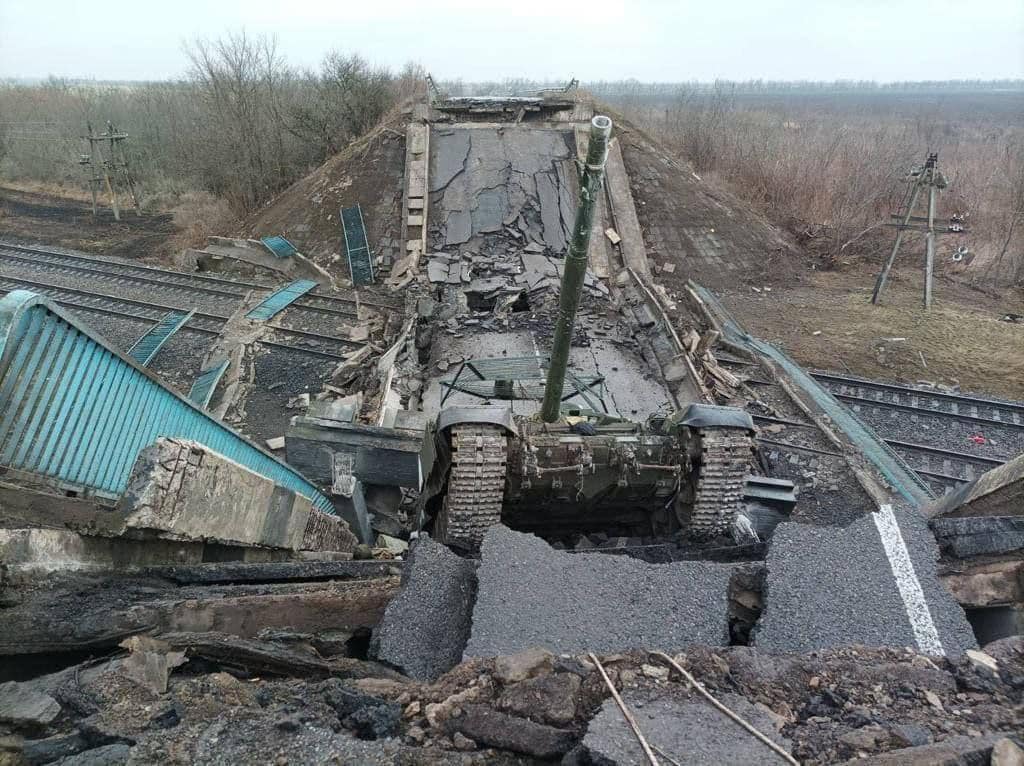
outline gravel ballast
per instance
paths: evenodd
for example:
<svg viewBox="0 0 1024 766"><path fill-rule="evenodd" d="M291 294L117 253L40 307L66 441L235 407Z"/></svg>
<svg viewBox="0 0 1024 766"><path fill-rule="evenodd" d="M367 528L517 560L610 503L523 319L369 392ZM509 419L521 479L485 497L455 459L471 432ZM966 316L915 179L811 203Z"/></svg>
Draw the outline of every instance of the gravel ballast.
<svg viewBox="0 0 1024 766"><path fill-rule="evenodd" d="M373 650L378 659L397 668L410 677L422 681L433 681L460 662L470 629L470 616L476 584L473 563L462 559L442 545L423 534L412 548L404 570L401 590L389 604L373 638Z"/></svg>
<svg viewBox="0 0 1024 766"><path fill-rule="evenodd" d="M557 653L612 652L641 647L676 652L694 644L719 646L728 644L727 595L731 566L699 562L682 562L652 565L628 557L599 554L571 554L557 551L535 536L516 532L499 525L489 529L482 544L477 601L473 614L472 634L464 656L468 657L496 656L538 647Z"/></svg>

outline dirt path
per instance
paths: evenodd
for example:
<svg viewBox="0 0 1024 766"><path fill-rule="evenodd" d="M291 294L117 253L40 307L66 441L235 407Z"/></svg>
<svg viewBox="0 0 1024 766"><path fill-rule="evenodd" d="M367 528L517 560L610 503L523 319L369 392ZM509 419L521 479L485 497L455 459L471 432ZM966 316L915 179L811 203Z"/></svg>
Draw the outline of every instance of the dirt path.
<svg viewBox="0 0 1024 766"><path fill-rule="evenodd" d="M921 273L909 268L897 274L886 293L883 305L873 306L869 300L875 276L872 266L865 264L857 268L838 272L810 272L806 282L790 287L779 285L757 293L752 287L721 291L728 307L752 334L782 345L800 364L878 379L912 383L926 381L959 386L965 391L1024 400L1024 325L1000 320L1006 313L1024 313L1024 293L1008 290L1002 299L995 299L952 280L939 279L935 287L936 301L931 313L921 310Z"/></svg>

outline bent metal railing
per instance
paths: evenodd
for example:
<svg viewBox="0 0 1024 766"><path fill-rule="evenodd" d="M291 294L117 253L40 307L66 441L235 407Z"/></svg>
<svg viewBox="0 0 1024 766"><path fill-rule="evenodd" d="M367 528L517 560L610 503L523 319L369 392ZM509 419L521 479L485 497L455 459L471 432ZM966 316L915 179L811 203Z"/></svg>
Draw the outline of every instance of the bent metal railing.
<svg viewBox="0 0 1024 766"><path fill-rule="evenodd" d="M323 512L334 514L333 503L302 475L161 383L153 374L114 349L75 318L31 291L14 290L0 300L0 467L29 472L58 487L114 500L124 492L139 451L162 436L193 440L292 491L309 498Z"/></svg>

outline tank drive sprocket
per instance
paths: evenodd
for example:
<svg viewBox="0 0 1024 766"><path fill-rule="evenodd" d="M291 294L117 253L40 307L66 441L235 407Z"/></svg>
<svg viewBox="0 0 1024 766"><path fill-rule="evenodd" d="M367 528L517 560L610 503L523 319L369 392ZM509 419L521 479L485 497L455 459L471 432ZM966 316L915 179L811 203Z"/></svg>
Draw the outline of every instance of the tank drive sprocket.
<svg viewBox="0 0 1024 766"><path fill-rule="evenodd" d="M505 488L508 444L508 437L500 426L477 423L456 424L450 429L451 463L447 494L434 524L435 537L446 544L472 551L478 550L487 529L500 522Z"/></svg>
<svg viewBox="0 0 1024 766"><path fill-rule="evenodd" d="M748 432L735 428L702 427L699 431L701 462L690 520L690 535L696 538L706 538L728 534L737 514L742 509L744 492L754 446L752 438Z"/></svg>

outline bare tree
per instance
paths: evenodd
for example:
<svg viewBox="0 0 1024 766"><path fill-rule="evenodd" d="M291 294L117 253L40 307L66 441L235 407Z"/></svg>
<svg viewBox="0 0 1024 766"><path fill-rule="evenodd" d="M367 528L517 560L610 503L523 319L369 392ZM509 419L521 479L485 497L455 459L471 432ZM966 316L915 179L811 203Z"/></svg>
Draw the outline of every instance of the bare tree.
<svg viewBox="0 0 1024 766"><path fill-rule="evenodd" d="M364 133L378 122L393 102L392 77L388 70L373 68L359 55L346 55L333 52L324 57L319 73L307 72L302 79L300 96L290 110L289 127L295 135L303 139L316 142L324 156L335 154L354 138Z"/></svg>
<svg viewBox="0 0 1024 766"><path fill-rule="evenodd" d="M242 31L214 41L198 40L186 50L192 63L191 79L203 104L207 124L197 128L195 138L201 140L203 149L195 156L208 188L225 197L239 214L249 213L290 180L283 145L284 126L280 118L281 89L290 75L272 37L251 37Z"/></svg>

